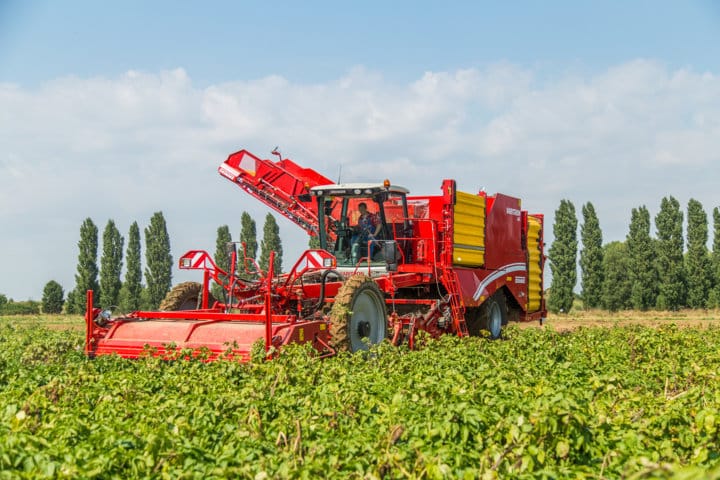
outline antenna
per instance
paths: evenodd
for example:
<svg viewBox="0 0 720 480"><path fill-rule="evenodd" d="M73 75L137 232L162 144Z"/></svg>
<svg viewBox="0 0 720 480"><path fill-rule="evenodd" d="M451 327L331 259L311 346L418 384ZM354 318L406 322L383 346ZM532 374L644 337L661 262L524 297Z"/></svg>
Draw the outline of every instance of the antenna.
<svg viewBox="0 0 720 480"><path fill-rule="evenodd" d="M336 183L339 184L340 184L341 178L342 168L342 164L340 164L339 167L338 179Z"/></svg>

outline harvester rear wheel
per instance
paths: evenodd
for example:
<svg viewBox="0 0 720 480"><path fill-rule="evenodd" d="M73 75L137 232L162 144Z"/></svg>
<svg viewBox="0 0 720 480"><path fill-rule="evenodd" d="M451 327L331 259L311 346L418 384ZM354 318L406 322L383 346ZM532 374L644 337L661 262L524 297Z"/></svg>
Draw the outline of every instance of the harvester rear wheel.
<svg viewBox="0 0 720 480"><path fill-rule="evenodd" d="M162 311L177 311L192 310L201 308L202 285L197 282L184 282L174 286L168 293L161 303L159 309ZM212 305L215 300L211 293L208 300L208 305Z"/></svg>
<svg viewBox="0 0 720 480"><path fill-rule="evenodd" d="M507 323L507 308L505 296L502 292L497 292L482 305L480 317L481 319L480 325L482 329L488 331L491 339L496 339L500 338L502 331L502 326Z"/></svg>
<svg viewBox="0 0 720 480"><path fill-rule="evenodd" d="M365 274L358 274L349 278L338 292L329 315L331 322L329 331L332 346L338 350L354 352L361 350L367 350L369 345L377 344L383 341L387 335L387 317L384 296L375 282Z"/></svg>

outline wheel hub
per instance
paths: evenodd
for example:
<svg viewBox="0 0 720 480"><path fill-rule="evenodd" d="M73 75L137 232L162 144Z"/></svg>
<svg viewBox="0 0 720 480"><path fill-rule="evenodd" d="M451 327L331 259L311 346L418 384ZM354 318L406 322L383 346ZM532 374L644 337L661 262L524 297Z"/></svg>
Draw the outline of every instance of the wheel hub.
<svg viewBox="0 0 720 480"><path fill-rule="evenodd" d="M371 290L363 290L357 295L352 306L352 312L350 320L350 336L351 350L354 351L367 349L369 344L375 344L381 342L385 335L384 323L385 321L382 300L376 293Z"/></svg>
<svg viewBox="0 0 720 480"><path fill-rule="evenodd" d="M491 335L495 338L499 337L502 326L502 318L500 310L498 304L493 304L489 316L490 316L489 327Z"/></svg>
<svg viewBox="0 0 720 480"><path fill-rule="evenodd" d="M371 327L370 322L366 321L361 321L358 325L358 333L361 338L366 338L370 336L371 331Z"/></svg>

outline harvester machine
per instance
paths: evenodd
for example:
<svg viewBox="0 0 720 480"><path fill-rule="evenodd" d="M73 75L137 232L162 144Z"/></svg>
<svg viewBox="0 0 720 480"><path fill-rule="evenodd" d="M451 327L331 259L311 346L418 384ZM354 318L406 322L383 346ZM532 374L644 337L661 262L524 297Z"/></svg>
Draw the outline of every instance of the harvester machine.
<svg viewBox="0 0 720 480"><path fill-rule="evenodd" d="M387 180L376 183L335 183L312 169L300 167L289 159L267 160L242 150L229 156L217 169L221 175L319 239L319 248L306 250L287 273L273 272L273 260L265 273L233 243L228 246L229 272L219 268L207 252L193 249L179 259L179 269L202 270L202 282L185 282L174 287L156 311L138 311L118 316L93 306L93 291L88 292L86 318L86 353L91 356L115 353L130 359L145 355L175 356L178 351L194 355L203 352L209 360L225 355L246 360L261 341L268 355L291 343L310 343L321 356L334 355L338 350L358 351L384 340L413 347L419 330L437 338L441 334L501 336L503 326L510 321L543 321L546 315L543 282L544 257L543 216L522 210L520 199L503 194L469 193L458 191L454 180L442 180L440 195L410 196L408 190ZM222 298L212 298L212 284L222 285Z"/></svg>

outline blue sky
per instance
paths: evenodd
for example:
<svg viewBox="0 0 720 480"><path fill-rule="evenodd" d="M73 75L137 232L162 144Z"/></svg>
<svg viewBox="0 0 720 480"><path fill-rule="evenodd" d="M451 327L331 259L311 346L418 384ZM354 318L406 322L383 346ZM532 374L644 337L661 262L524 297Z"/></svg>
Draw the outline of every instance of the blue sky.
<svg viewBox="0 0 720 480"><path fill-rule="evenodd" d="M561 198L573 200L579 216L583 202L594 202L606 241L624 239L631 209L645 203L654 216L664 195L675 195L684 207L691 196L701 201L709 215L720 202L717 187L720 177L720 3L707 1L669 2L322 2L38 1L0 0L0 238L0 246L6 257L0 281L0 292L16 299L40 298L44 283L54 278L67 290L73 288L79 226L89 215L101 229L112 218L124 234L135 219L143 229L154 211L165 212L176 258L192 247L214 251L216 227L227 223L236 237L242 210L249 211L260 224L268 210L217 175L216 166L230 153L244 147L264 157L278 144L284 154L333 178L342 164L344 180L375 180L378 173L418 193L435 194L443 178L457 178L465 191L498 191L521 197L527 209L548 214L548 231ZM286 266L291 265L307 242L296 226L281 219Z"/></svg>
<svg viewBox="0 0 720 480"><path fill-rule="evenodd" d="M93 76L116 76L128 70L155 71L183 67L199 86L279 73L293 82L318 82L341 75L358 64L394 79L409 80L427 71L443 71L504 61L526 65L541 65L553 70L596 71L629 59L656 58L675 68L690 65L699 70L715 70L720 60L720 3L710 1L492 2L365 1L361 2L314 1L251 2L243 1L194 2L188 1L126 1L122 2L3 0L0 4L0 79L31 85L64 75Z"/></svg>

